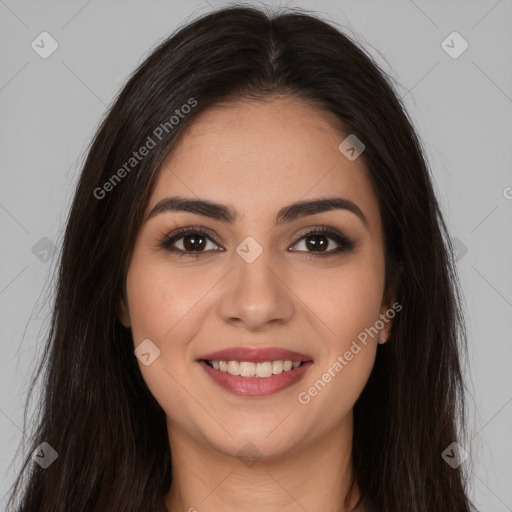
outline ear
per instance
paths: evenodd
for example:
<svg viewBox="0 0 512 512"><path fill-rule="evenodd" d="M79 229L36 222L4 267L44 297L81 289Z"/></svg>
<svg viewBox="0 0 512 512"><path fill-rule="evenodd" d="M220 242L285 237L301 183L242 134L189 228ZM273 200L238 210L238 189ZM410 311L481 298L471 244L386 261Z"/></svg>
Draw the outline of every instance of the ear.
<svg viewBox="0 0 512 512"><path fill-rule="evenodd" d="M388 341L390 334L391 330L392 320L386 316L386 312L390 309L388 306L381 308L381 319L384 324L383 328L379 331L378 338L378 344L383 344Z"/></svg>
<svg viewBox="0 0 512 512"><path fill-rule="evenodd" d="M394 274L385 292L382 305L380 310L381 320L384 325L382 329L379 331L378 342L380 344L387 342L390 336L393 321L396 311L400 311L402 308L398 303L395 298L397 294L398 287L404 270L403 262L400 262L396 265ZM395 313L391 316L385 313L391 310ZM395 307L397 308L395 312Z"/></svg>
<svg viewBox="0 0 512 512"><path fill-rule="evenodd" d="M131 322L129 312L129 308L128 308L126 299L124 297L119 301L118 306L118 318L120 322L124 327L129 328L131 327Z"/></svg>

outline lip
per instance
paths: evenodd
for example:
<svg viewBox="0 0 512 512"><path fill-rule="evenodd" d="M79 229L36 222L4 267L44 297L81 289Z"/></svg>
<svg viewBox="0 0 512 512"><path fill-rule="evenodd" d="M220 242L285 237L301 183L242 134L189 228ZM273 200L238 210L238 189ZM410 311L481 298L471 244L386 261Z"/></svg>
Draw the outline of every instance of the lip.
<svg viewBox="0 0 512 512"><path fill-rule="evenodd" d="M299 361L306 362L313 360L310 356L297 352L285 349L274 347L261 348L249 347L235 347L221 350L204 355L199 357L198 360L218 361L222 360L227 361L231 360L240 362L244 361L251 362L261 362L281 360L290 360L293 362Z"/></svg>
<svg viewBox="0 0 512 512"><path fill-rule="evenodd" d="M279 374L264 378L235 376L228 373L216 370L208 365L205 360L200 360L199 364L217 385L235 395L245 397L263 397L275 394L291 386L301 380L313 363L310 359L297 368Z"/></svg>

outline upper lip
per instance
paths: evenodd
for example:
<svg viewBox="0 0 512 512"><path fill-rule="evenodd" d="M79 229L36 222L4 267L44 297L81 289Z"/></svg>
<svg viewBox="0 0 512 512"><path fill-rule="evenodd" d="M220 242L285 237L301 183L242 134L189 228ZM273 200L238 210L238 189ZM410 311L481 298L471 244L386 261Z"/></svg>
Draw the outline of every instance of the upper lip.
<svg viewBox="0 0 512 512"><path fill-rule="evenodd" d="M261 348L249 347L234 347L220 350L199 357L199 360L216 361L230 361L263 362L281 360L291 360L292 362L301 361L310 361L312 357L298 352L276 347Z"/></svg>

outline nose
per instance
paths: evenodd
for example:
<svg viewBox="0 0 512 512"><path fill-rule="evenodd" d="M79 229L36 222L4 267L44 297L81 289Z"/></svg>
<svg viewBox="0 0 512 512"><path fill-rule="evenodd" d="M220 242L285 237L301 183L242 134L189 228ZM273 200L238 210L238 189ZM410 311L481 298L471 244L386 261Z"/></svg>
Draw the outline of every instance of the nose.
<svg viewBox="0 0 512 512"><path fill-rule="evenodd" d="M270 250L264 250L254 261L249 263L235 252L233 256L233 263L234 267L225 280L224 286L219 304L219 314L224 322L234 325L238 325L252 331L264 330L267 325L284 324L290 321L296 309L295 302L296 298L292 291L287 284L287 271L279 261L272 255Z"/></svg>

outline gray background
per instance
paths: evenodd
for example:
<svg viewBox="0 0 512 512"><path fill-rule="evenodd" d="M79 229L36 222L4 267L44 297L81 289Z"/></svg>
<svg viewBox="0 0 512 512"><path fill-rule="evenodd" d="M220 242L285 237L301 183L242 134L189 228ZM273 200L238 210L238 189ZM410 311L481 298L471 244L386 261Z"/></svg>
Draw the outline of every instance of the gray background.
<svg viewBox="0 0 512 512"><path fill-rule="evenodd" d="M474 467L471 494L482 511L512 511L512 374L511 367L512 269L512 0L459 1L331 1L270 2L266 5L290 5L313 10L344 26L347 34L364 44L380 66L400 83L399 90L422 138L445 216L459 252L458 266L467 306L471 374L468 374L470 442L465 446ZM189 18L224 4L213 0L193 3L182 1L69 1L65 2L0 0L0 65L1 161L0 214L1 238L0 263L0 389L0 510L20 462L16 454L23 428L23 407L28 389L28 381L41 350L43 336L47 327L52 285L50 279L56 267L56 255L51 259L53 244L59 249L64 224L83 154L105 110L131 72L157 43ZM45 60L30 47L43 30L49 32L60 46ZM455 30L470 44L456 60L447 54L440 43Z"/></svg>

